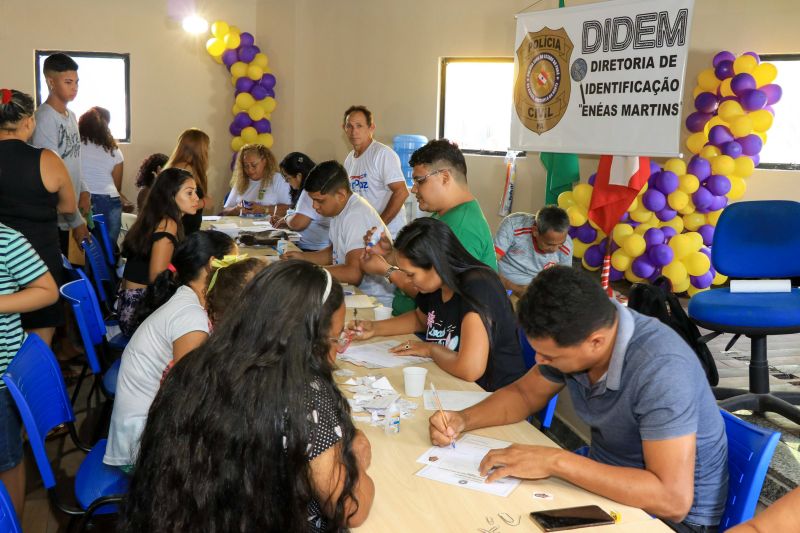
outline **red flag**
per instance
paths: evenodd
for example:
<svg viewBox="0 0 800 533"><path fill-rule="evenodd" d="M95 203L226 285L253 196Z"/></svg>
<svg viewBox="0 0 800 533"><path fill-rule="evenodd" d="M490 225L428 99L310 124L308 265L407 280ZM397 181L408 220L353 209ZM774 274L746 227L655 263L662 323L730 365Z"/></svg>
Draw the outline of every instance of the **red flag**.
<svg viewBox="0 0 800 533"><path fill-rule="evenodd" d="M615 226L630 206L637 195L646 183L650 175L650 163L648 157L628 157L604 155L600 158L588 214L588 218L600 227L605 234L610 234Z"/></svg>

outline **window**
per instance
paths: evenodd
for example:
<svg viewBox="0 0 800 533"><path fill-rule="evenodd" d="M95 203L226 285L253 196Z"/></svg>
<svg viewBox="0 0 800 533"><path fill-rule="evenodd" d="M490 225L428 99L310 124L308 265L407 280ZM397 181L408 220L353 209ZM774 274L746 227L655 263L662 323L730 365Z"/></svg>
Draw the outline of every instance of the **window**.
<svg viewBox="0 0 800 533"><path fill-rule="evenodd" d="M514 67L513 58L443 58L441 65L441 79L439 135L458 143L461 149L466 153L475 153L489 155L504 155L510 146L510 127L512 104Z"/></svg>
<svg viewBox="0 0 800 533"><path fill-rule="evenodd" d="M761 60L775 65L779 71L775 83L781 86L782 92L782 98L775 106L775 116L773 124L767 133L767 141L760 153L760 161L759 168L794 170L800 170L800 151L796 148L797 141L800 136L800 123L796 120L800 115L800 101L794 96L800 93L800 54L782 54L778 55L761 55Z"/></svg>
<svg viewBox="0 0 800 533"><path fill-rule="evenodd" d="M113 136L119 141L130 142L130 93L129 88L130 58L129 54L83 52L70 52L65 52L79 64L79 87L78 96L68 107L79 117L91 107L98 106L108 109L111 116L110 128ZM48 92L43 73L43 66L45 59L57 51L42 51L36 50L36 93L37 107L48 98Z"/></svg>

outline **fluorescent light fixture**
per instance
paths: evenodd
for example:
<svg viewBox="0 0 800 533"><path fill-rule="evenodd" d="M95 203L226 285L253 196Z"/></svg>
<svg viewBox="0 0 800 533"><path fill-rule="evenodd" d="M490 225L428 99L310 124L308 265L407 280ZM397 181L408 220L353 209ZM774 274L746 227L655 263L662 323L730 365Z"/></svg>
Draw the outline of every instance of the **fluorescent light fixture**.
<svg viewBox="0 0 800 533"><path fill-rule="evenodd" d="M182 22L182 26L185 31L189 33L195 34L199 34L203 33L207 31L209 26L207 21L203 18L196 14L192 14L184 18Z"/></svg>

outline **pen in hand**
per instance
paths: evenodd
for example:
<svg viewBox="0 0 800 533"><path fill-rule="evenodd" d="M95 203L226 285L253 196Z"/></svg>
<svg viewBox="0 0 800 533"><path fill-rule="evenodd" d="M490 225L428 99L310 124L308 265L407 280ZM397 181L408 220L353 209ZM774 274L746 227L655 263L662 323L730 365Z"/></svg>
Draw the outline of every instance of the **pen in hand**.
<svg viewBox="0 0 800 533"><path fill-rule="evenodd" d="M445 414L443 410L441 402L433 382L431 382L431 386L432 394L437 405L440 414L445 425L445 430L446 432L449 428ZM455 439L451 437L451 446L454 450L456 446L455 443Z"/></svg>

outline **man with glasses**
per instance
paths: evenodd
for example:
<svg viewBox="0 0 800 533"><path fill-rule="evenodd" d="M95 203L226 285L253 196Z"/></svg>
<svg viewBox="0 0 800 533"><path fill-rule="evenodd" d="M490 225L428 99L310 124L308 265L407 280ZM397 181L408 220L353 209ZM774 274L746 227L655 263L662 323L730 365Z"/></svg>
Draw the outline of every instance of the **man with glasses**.
<svg viewBox="0 0 800 533"><path fill-rule="evenodd" d="M478 202L469 190L465 157L457 145L445 139L431 141L413 153L409 163L413 168L412 178L414 182L411 192L415 194L421 210L431 212L433 217L441 220L451 228L465 249L480 261L497 270L497 263L490 229ZM382 275L397 287L392 305L394 316L415 309L414 297L417 293L407 276L395 266L394 252L389 239L382 237L377 245L370 247L362 259L362 268L365 272ZM370 242L371 232L365 236L365 242Z"/></svg>
<svg viewBox="0 0 800 533"><path fill-rule="evenodd" d="M569 220L567 213L559 207L552 205L544 207L535 215L523 212L513 213L504 218L495 237L495 250L498 260L499 273L505 288L511 291L520 298L533 278L541 271L556 265L572 266L573 250L572 240L568 234Z"/></svg>

